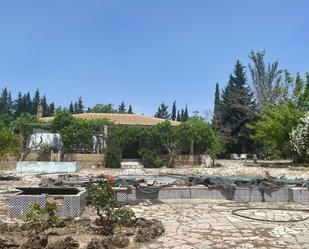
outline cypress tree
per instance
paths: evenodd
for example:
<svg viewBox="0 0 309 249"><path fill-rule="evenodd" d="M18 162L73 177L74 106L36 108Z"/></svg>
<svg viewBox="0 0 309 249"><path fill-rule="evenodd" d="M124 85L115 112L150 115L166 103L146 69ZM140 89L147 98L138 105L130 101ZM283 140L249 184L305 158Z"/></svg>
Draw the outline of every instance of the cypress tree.
<svg viewBox="0 0 309 249"><path fill-rule="evenodd" d="M25 113L26 113L35 114L33 113L32 112L33 108L33 104L31 98L30 92L28 92L25 96L25 101L24 99L25 103Z"/></svg>
<svg viewBox="0 0 309 249"><path fill-rule="evenodd" d="M219 130L218 129L218 125L220 114L220 107L219 109L220 103L220 94L219 85L220 84L216 83L215 95L214 106L213 117L212 124L215 131Z"/></svg>
<svg viewBox="0 0 309 249"><path fill-rule="evenodd" d="M14 114L16 118L17 117L21 115L24 112L23 107L24 109L23 102L23 97L21 91L20 93L19 91L18 96L15 102L15 110Z"/></svg>
<svg viewBox="0 0 309 249"><path fill-rule="evenodd" d="M55 106L53 102L49 105L49 115L52 116L53 116L53 115L55 111Z"/></svg>
<svg viewBox="0 0 309 249"><path fill-rule="evenodd" d="M181 120L181 118L179 110L177 112L177 117L176 119L179 123Z"/></svg>
<svg viewBox="0 0 309 249"><path fill-rule="evenodd" d="M75 102L74 105L74 109L73 113L76 114L78 114L79 113L78 102Z"/></svg>
<svg viewBox="0 0 309 249"><path fill-rule="evenodd" d="M133 109L131 105L129 105L128 112L128 114L133 114Z"/></svg>
<svg viewBox="0 0 309 249"><path fill-rule="evenodd" d="M72 115L74 112L74 108L73 103L71 100L69 107L69 111Z"/></svg>
<svg viewBox="0 0 309 249"><path fill-rule="evenodd" d="M180 114L180 121L183 122L184 122L184 118L185 120L184 115L184 110L182 107Z"/></svg>
<svg viewBox="0 0 309 249"><path fill-rule="evenodd" d="M177 117L176 116L176 101L173 102L171 117L172 118L170 119L175 121Z"/></svg>
<svg viewBox="0 0 309 249"><path fill-rule="evenodd" d="M49 107L47 103L46 96L44 95L42 99L41 104L43 108L43 117L45 117L49 116Z"/></svg>
<svg viewBox="0 0 309 249"><path fill-rule="evenodd" d="M36 115L37 113L37 107L40 103L41 101L40 97L40 93L38 89L36 89L34 97L32 103L32 110L31 114Z"/></svg>
<svg viewBox="0 0 309 249"><path fill-rule="evenodd" d="M188 110L186 105L184 112L182 121L185 122L189 119Z"/></svg>

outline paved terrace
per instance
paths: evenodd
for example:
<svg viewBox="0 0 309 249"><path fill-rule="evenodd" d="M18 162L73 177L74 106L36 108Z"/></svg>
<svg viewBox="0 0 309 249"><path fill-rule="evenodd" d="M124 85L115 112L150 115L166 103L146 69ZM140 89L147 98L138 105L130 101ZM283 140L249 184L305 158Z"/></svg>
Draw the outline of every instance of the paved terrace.
<svg viewBox="0 0 309 249"><path fill-rule="evenodd" d="M250 207L291 208L293 209L300 208L300 209L309 208L305 206L286 203L271 203L245 204L226 201L195 200L187 201L169 201L147 206L141 205L133 208L137 215L149 218L156 218L160 220L164 223L166 230L165 234L156 240L141 247L143 249L153 248L168 249L172 248L177 249L188 249L227 248L291 248L295 249L302 248L309 248L309 220L298 222L274 222L256 221L236 216L231 213L232 209ZM249 216L274 220L287 220L299 219L309 217L309 213L290 211L273 211L259 210L257 211L244 211L241 213Z"/></svg>

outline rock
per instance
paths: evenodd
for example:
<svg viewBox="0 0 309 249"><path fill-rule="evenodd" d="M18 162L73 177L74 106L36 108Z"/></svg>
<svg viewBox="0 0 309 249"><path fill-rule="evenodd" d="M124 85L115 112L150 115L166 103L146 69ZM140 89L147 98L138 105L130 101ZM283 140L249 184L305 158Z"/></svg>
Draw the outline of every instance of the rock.
<svg viewBox="0 0 309 249"><path fill-rule="evenodd" d="M18 248L19 246L14 240L2 238L0 236L0 249L9 249Z"/></svg>
<svg viewBox="0 0 309 249"><path fill-rule="evenodd" d="M48 239L47 235L43 234L41 235L36 235L29 238L20 248L21 249L45 249L48 243Z"/></svg>
<svg viewBox="0 0 309 249"><path fill-rule="evenodd" d="M92 238L92 239L86 248L87 249L110 249L112 248L110 239L107 237L103 237L102 239Z"/></svg>
<svg viewBox="0 0 309 249"><path fill-rule="evenodd" d="M4 234L8 229L8 228L7 224L3 222L0 220L0 234Z"/></svg>
<svg viewBox="0 0 309 249"><path fill-rule="evenodd" d="M136 235L135 240L138 242L147 242L164 233L165 230L163 225L161 221L155 219L151 219L149 220L142 218L140 218L136 220L135 226L139 228Z"/></svg>
<svg viewBox="0 0 309 249"><path fill-rule="evenodd" d="M50 245L48 245L47 249L75 249L79 248L79 246L78 242L73 239L73 238L69 236L64 239L65 240L60 240Z"/></svg>
<svg viewBox="0 0 309 249"><path fill-rule="evenodd" d="M124 235L120 235L122 234L118 235L115 235L112 237L111 244L119 248L123 248L129 245L130 242L128 237Z"/></svg>

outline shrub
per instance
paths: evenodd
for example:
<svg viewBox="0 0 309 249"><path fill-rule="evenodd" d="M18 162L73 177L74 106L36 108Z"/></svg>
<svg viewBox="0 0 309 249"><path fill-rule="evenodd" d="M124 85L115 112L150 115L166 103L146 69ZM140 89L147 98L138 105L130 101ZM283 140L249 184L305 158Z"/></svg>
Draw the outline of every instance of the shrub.
<svg viewBox="0 0 309 249"><path fill-rule="evenodd" d="M29 213L26 215L27 227L31 234L32 233L37 234L41 233L49 227L57 224L59 220L56 214L56 209L57 207L55 203L51 203L47 202L45 207L42 208L38 203L31 204Z"/></svg>
<svg viewBox="0 0 309 249"><path fill-rule="evenodd" d="M134 215L133 211L127 208L123 208L116 210L114 208L114 200L115 198L111 183L109 182L102 182L98 184L93 184L86 186L89 193L88 200L95 206L96 212L99 217L97 221L98 225L102 227L102 232L104 235L108 235L112 234L115 227L120 226L128 225L132 224L135 219L135 215Z"/></svg>
<svg viewBox="0 0 309 249"><path fill-rule="evenodd" d="M299 125L295 128L294 128L290 134L290 138L291 138L290 142L293 150L296 155L296 161L300 162L304 162L309 161L309 113L307 113L305 117L301 119L301 121Z"/></svg>
<svg viewBox="0 0 309 249"><path fill-rule="evenodd" d="M8 156L16 156L20 153L19 142L19 136L6 131L0 131L0 160L3 159L4 159Z"/></svg>
<svg viewBox="0 0 309 249"><path fill-rule="evenodd" d="M122 153L120 148L116 146L110 145L112 146L107 147L106 154L105 163L106 167L111 168L119 168L122 158Z"/></svg>
<svg viewBox="0 0 309 249"><path fill-rule="evenodd" d="M131 209L127 208L120 208L115 211L115 215L117 218L117 223L121 226L131 226L135 220L135 214Z"/></svg>
<svg viewBox="0 0 309 249"><path fill-rule="evenodd" d="M157 151L149 149L143 148L138 151L140 152L138 152L141 157L145 167L148 168L156 168L162 165L162 160L159 155Z"/></svg>

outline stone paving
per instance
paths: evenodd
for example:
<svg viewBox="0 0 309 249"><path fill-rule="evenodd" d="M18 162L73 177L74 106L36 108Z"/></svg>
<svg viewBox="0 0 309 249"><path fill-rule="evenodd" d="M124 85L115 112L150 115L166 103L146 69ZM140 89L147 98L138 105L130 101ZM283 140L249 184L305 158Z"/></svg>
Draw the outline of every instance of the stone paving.
<svg viewBox="0 0 309 249"><path fill-rule="evenodd" d="M295 249L300 248L309 248L309 220L297 222L277 222L257 221L239 217L232 214L231 211L238 208L255 207L293 209L305 209L307 206L298 205L287 203L261 203L253 205L224 201L196 200L187 201L173 200L169 200L160 203L146 206L142 205L132 207L138 216L143 216L149 218L156 218L160 220L164 223L166 230L165 234L156 240L141 247L143 249L153 248L168 249L172 248L179 249L183 249L232 248L291 248ZM249 216L279 221L290 221L294 219L309 218L309 212L303 212L272 210L264 209L266 210L244 211L241 214Z"/></svg>

